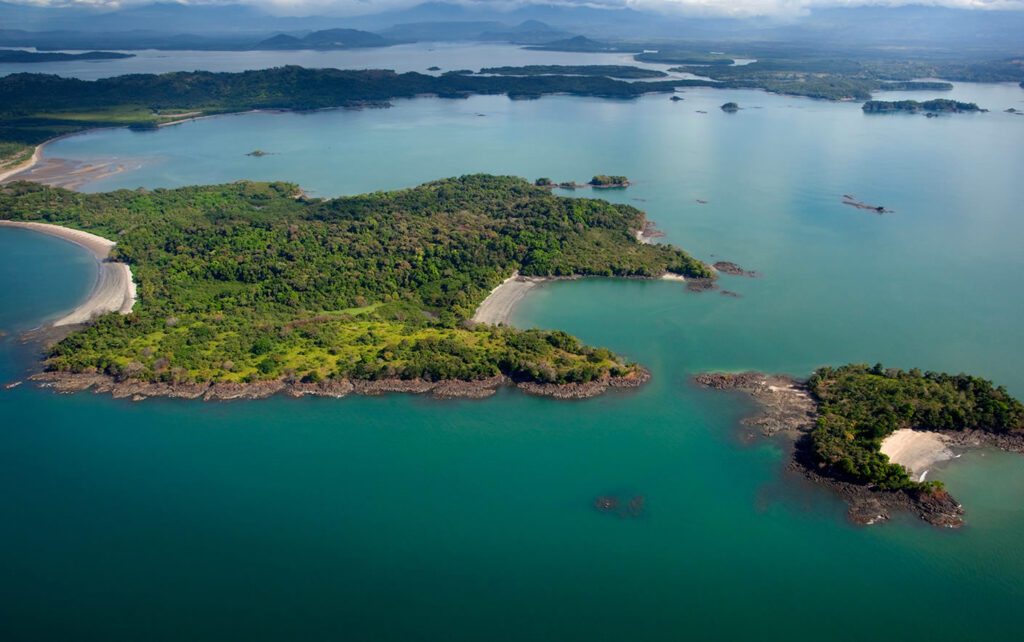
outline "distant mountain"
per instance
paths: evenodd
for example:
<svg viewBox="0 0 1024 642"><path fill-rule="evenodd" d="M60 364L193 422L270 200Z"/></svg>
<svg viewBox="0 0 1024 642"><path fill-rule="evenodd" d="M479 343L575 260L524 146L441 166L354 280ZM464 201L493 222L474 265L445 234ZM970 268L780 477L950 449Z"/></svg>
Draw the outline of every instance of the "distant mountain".
<svg viewBox="0 0 1024 642"><path fill-rule="evenodd" d="M601 7L599 3L523 4L478 1L462 4L430 2L395 10L373 12L374 2L363 3L367 14L352 16L275 16L256 5L162 2L113 8L85 3L50 7L0 3L0 30L12 32L62 32L77 38L74 47L112 49L127 41L163 48L171 36L198 48L244 48L282 33L301 40L305 33L333 26L381 34L384 38L410 40L478 40L541 44L562 40L576 34L599 41L654 43L688 41L696 43L797 43L821 49L885 48L896 53L913 47L922 51L942 50L960 55L971 52L1024 53L1024 11L955 9L928 5L879 6L848 6L813 10L801 16L740 18L703 16L676 12L658 13L623 7ZM49 39L47 47L72 48L70 43ZM98 38L102 34L120 43L116 46ZM286 4L277 3L274 10L281 13Z"/></svg>
<svg viewBox="0 0 1024 642"><path fill-rule="evenodd" d="M133 57L133 55L118 52L92 51L80 53L62 53L50 52L44 53L19 50L0 50L0 63L21 63L52 62L76 60L96 60L121 59Z"/></svg>
<svg viewBox="0 0 1024 642"><path fill-rule="evenodd" d="M575 37L557 40L542 43L536 46L528 47L529 49L540 50L574 52L596 52L619 51L625 50L620 47L596 41L584 36L577 36ZM632 50L627 47L626 50Z"/></svg>
<svg viewBox="0 0 1024 642"><path fill-rule="evenodd" d="M252 49L263 50L329 50L376 47L388 46L391 42L379 35L365 31L341 28L316 31L301 38L285 34L279 34L258 43Z"/></svg>
<svg viewBox="0 0 1024 642"><path fill-rule="evenodd" d="M440 21L418 22L398 24L379 32L392 40L410 41L476 41L509 42L521 44L533 44L546 42L572 35L567 32L538 21L530 20L514 25L493 21Z"/></svg>

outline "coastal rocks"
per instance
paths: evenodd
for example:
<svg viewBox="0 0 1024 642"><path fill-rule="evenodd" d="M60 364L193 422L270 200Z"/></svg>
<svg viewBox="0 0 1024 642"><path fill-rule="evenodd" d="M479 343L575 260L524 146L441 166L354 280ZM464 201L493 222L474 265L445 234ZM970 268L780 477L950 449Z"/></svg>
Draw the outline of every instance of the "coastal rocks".
<svg viewBox="0 0 1024 642"><path fill-rule="evenodd" d="M674 95L669 98L673 102L678 102L684 100L683 98L677 95Z"/></svg>
<svg viewBox="0 0 1024 642"><path fill-rule="evenodd" d="M727 102L720 106L720 109L724 112L729 113L733 113L737 112L740 108L737 103L733 102Z"/></svg>
<svg viewBox="0 0 1024 642"><path fill-rule="evenodd" d="M719 272L734 276L743 276L752 278L756 278L760 276L758 272L746 270L733 262L725 261L718 261L712 265Z"/></svg>
<svg viewBox="0 0 1024 642"><path fill-rule="evenodd" d="M202 399L208 401L254 400L281 394L291 397L316 396L340 398L350 394L374 396L390 393L431 394L436 399L482 399L493 395L500 387L510 382L503 374L477 380L453 380L439 381L388 379L372 381L364 380L330 379L318 382L287 381L282 379L250 382L187 383L151 382L128 379L121 381L102 373L42 372L29 378L60 393L69 393L92 390L96 393L110 394L114 398L138 401L154 397L185 399ZM605 392L610 388L629 388L638 387L649 380L650 374L645 370L639 369L626 375L577 384L541 384L529 382L518 383L517 387L530 394L561 399L581 399L593 397Z"/></svg>
<svg viewBox="0 0 1024 642"><path fill-rule="evenodd" d="M637 518L643 515L646 502L644 495L637 495L630 497L627 501L623 501L616 495L600 495L593 502L594 509L601 513L612 514L621 517Z"/></svg>
<svg viewBox="0 0 1024 642"><path fill-rule="evenodd" d="M858 200L851 195L845 194L847 195L843 195L843 204L860 209L871 211L878 214L892 213L892 210L889 210L882 206L871 205Z"/></svg>
<svg viewBox="0 0 1024 642"><path fill-rule="evenodd" d="M570 383L564 384L525 382L520 382L516 384L518 388L529 394L550 397L563 400L586 399L603 394L610 388L637 388L650 380L650 372L641 368L627 375L618 377L608 377L584 383Z"/></svg>
<svg viewBox="0 0 1024 642"><path fill-rule="evenodd" d="M750 395L760 405L760 414L743 419L744 425L758 428L766 436L771 436L780 432L799 433L811 430L814 426L817 416L817 407L803 383L789 377L778 375L768 375L757 372L743 372L741 373L705 373L697 375L694 379L699 385L718 390L740 390Z"/></svg>
<svg viewBox="0 0 1024 642"><path fill-rule="evenodd" d="M687 279L686 285L686 289L691 292L700 293L717 289L718 287L714 280L709 278L695 278L691 279Z"/></svg>
<svg viewBox="0 0 1024 642"><path fill-rule="evenodd" d="M658 238L661 238L665 236L664 232L657 230L655 225L653 222L645 220L641 229L636 231L635 234L638 241L644 244L654 244Z"/></svg>

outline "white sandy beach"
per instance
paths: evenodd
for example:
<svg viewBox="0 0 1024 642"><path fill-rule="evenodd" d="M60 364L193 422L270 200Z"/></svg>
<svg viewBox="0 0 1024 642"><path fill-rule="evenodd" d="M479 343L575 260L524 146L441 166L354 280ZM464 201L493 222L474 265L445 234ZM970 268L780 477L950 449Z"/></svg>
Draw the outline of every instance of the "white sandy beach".
<svg viewBox="0 0 1024 642"><path fill-rule="evenodd" d="M106 260L116 243L93 234L60 226L40 223L8 221L0 220L0 226L27 229L61 238L85 248L93 254L98 263L98 274L96 283L87 299L68 314L53 322L54 326L71 325L85 323L95 317L109 312L130 313L134 305L136 297L136 289L129 265Z"/></svg>
<svg viewBox="0 0 1024 642"><path fill-rule="evenodd" d="M482 302L474 314L471 320L476 323L485 323L495 325L508 323L515 305L524 298L529 291L546 279L523 277L516 272L491 291L487 298Z"/></svg>
<svg viewBox="0 0 1024 642"><path fill-rule="evenodd" d="M934 464L954 458L954 454L946 445L945 441L939 433L906 429L896 431L883 440L881 446L881 452L887 455L891 462L902 465L910 471L912 478L918 481L923 481L925 475Z"/></svg>

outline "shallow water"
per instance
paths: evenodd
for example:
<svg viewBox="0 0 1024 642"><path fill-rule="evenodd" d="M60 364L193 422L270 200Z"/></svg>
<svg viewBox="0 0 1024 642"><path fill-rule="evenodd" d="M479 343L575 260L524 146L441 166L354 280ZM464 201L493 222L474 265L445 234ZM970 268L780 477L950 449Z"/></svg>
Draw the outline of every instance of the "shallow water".
<svg viewBox="0 0 1024 642"><path fill-rule="evenodd" d="M1024 556L1017 544L1024 529L1024 458L986 451L968 454L933 471L967 507L968 526L956 532L933 529L906 517L873 529L850 526L838 499L785 473L782 443L743 439L736 422L750 407L740 398L693 388L688 377L701 370L750 368L804 374L819 364L859 361L978 373L1024 396L1021 267L1024 119L1000 112L1024 96L1011 86L959 86L957 96L979 96L992 113L938 118L864 116L857 105L824 103L752 92L688 91L680 104L659 96L624 102L556 97L521 103L497 97L403 101L390 110L248 115L205 120L146 134L110 130L67 139L46 149L54 158L142 158L141 168L86 186L92 190L256 178L293 180L322 196L407 186L442 176L481 171L582 180L595 173L627 173L636 186L600 195L645 209L671 241L707 260L727 259L762 273L761 278L722 277L722 284L743 298L687 294L678 283L595 280L552 283L534 290L515 313L517 324L562 328L648 365L655 378L644 388L582 402L560 402L503 391L491 400L439 402L411 396L220 403L153 401L138 404L90 395L60 396L25 385L0 392L0 558L14 580L0 583L0 615L14 638L138 639L330 637L352 639L822 639L859 640L876 636L911 640L1016 639ZM78 248L35 237L32 245L0 229L0 267L4 327L29 328L86 290ZM646 513L638 520L602 515L590 507L595 496L645 496ZM0 376L18 379L33 355L10 339L0 345ZM882 217L841 204L843 193L895 210ZM49 283L61 286L49 310L34 294ZM47 262L31 276L38 288L19 285L32 258ZM716 108L730 99L746 108L733 115ZM257 146L272 155L246 157Z"/></svg>

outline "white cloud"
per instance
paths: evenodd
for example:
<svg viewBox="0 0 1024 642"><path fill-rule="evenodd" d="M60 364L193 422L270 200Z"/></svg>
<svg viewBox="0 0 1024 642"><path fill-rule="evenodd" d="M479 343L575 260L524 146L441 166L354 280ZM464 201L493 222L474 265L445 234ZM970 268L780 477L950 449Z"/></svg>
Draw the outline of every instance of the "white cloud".
<svg viewBox="0 0 1024 642"><path fill-rule="evenodd" d="M789 15L804 13L812 8L851 6L886 6L925 5L967 9L995 9L1024 10L1024 0L554 0L547 2L540 0L444 0L450 2L468 5L484 5L496 8L511 8L525 4L556 4L616 8L620 7L668 12L726 16ZM174 1L180 4L246 4L263 7L278 15L295 15L317 13L339 15L363 14L415 5L424 0L156 0L162 2ZM114 8L151 3L155 0L7 0L11 2L41 6L105 7Z"/></svg>

